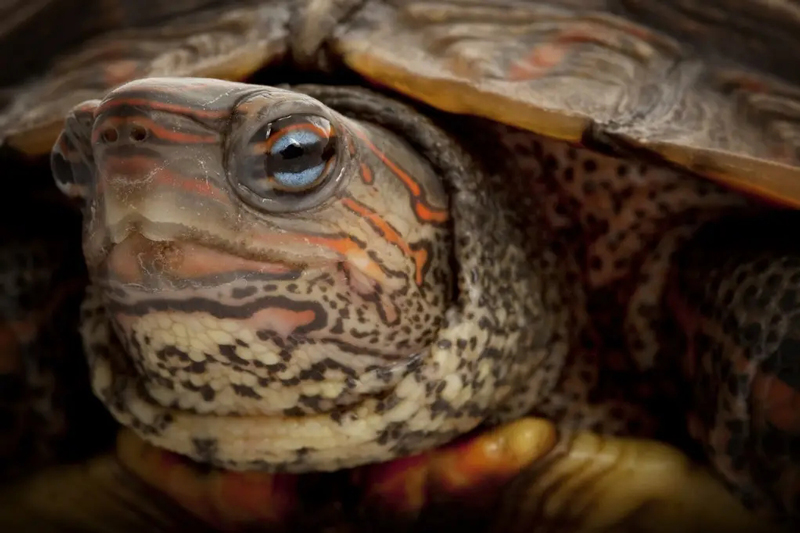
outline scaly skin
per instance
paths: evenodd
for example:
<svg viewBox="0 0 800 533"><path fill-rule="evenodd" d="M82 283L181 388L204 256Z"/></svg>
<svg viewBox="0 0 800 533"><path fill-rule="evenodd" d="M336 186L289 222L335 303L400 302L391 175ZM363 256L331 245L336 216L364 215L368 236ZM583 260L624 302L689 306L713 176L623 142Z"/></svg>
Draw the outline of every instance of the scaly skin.
<svg viewBox="0 0 800 533"><path fill-rule="evenodd" d="M536 240L522 239L522 229L511 226L511 213L487 197L457 203L451 216L443 186L431 164L388 130L369 123L353 121L300 94L269 88L209 80L157 79L126 84L102 101L85 103L71 116L53 157L57 180L65 193L85 200L85 254L93 282L84 312L83 336L90 355L94 390L118 419L154 444L224 468L301 472L338 469L383 460L436 446L472 429L508 403L510 416L522 414L544 391L530 387L537 367L558 355L559 342L550 342L559 323L542 310L541 278L530 275L526 257L534 255ZM279 120L302 113L328 118L332 148L321 186L311 192L277 195L269 189L255 195L252 188L275 186L265 174L264 150L281 141ZM453 308L450 256L455 241L460 263L458 305ZM466 208L485 220L486 234L473 234L476 224L459 219ZM482 189L463 169L454 168L470 191ZM323 134L302 122L284 131Z"/></svg>
<svg viewBox="0 0 800 533"><path fill-rule="evenodd" d="M304 87L295 92L212 80L150 79L128 84L75 110L54 150L53 167L61 190L84 201L85 253L94 284L85 305L83 333L92 368L94 390L118 419L152 444L225 469L294 472L334 470L377 462L433 448L485 422L498 423L532 412L558 421L564 437L585 429L612 435L653 435L658 421L630 400L664 401L657 375L676 370L677 360L662 341L671 321L660 307L673 254L702 222L749 205L741 196L671 170L624 166L620 161L480 120L444 119L453 137L482 158L470 159L450 138L410 109L370 93L344 89ZM263 151L311 132L311 140L336 147L291 172L309 171L322 161L322 182L304 193L277 195ZM548 464L581 462L567 437ZM295 115L309 112L331 123L311 122ZM591 303L605 297L605 314L595 313ZM645 371L632 387L619 378ZM769 481L759 480L760 490L775 490ZM302 95L316 94L327 106Z"/></svg>

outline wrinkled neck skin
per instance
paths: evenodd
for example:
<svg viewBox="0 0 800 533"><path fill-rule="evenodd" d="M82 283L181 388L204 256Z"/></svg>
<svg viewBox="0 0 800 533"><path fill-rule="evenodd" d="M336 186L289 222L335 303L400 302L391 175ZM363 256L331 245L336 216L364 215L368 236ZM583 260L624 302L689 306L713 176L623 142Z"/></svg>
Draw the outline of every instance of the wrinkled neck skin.
<svg viewBox="0 0 800 533"><path fill-rule="evenodd" d="M362 90L302 86L293 91L210 80L153 79L126 84L101 101L88 102L76 108L54 150L53 167L60 188L85 202L84 251L93 279L84 307L83 337L89 355L94 391L118 420L155 445L222 468L299 472L332 470L381 461L441 445L485 422L515 417L531 408L548 387L536 381L537 369L554 357L547 347L554 329L542 305L542 281L535 267L539 241L529 230L523 231L503 202L502 175L490 178L435 125L406 106ZM264 162L252 156L282 141L264 136L263 125L296 113L314 113L331 121L335 146L328 180L307 195L276 196L266 203L236 187L249 175L263 174Z"/></svg>

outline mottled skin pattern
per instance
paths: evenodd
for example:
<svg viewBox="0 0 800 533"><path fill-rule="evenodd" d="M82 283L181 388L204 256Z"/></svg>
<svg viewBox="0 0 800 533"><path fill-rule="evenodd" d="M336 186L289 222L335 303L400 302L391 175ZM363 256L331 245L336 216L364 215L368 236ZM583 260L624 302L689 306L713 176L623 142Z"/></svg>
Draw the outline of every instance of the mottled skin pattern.
<svg viewBox="0 0 800 533"><path fill-rule="evenodd" d="M557 417L587 400L587 384L598 384L596 395L620 394L620 383L629 386L624 395L627 399L653 400L654 387L667 394L674 385L675 375L670 372L675 360L675 348L667 337L673 332L669 314L662 306L664 287L672 262L672 254L701 224L733 209L747 209L749 202L742 196L703 180L657 165L607 156L496 124L482 123L475 130L488 132L478 135L480 145L500 144L498 150L515 156L496 159L508 162L506 173L523 176L525 191L532 199L525 203L538 205L540 218L530 221L548 228L552 247L558 255L566 292L571 300L577 343L562 379L565 398L550 397L543 412ZM601 429L604 416L597 421L583 420L587 426ZM603 380L613 385L606 392ZM629 428L626 433L641 431Z"/></svg>
<svg viewBox="0 0 800 533"><path fill-rule="evenodd" d="M647 436L681 427L688 405L675 404L684 349L675 332L691 326L674 321L666 291L674 255L701 224L729 212L754 212L750 200L697 178L658 166L635 164L478 119L438 116L458 145L409 108L364 90L303 86L292 93L268 87L195 79L147 79L122 86L103 100L78 105L54 151L53 166L61 190L84 201L85 251L94 282L84 308L83 336L89 353L95 391L119 420L156 445L224 468L298 472L338 469L393 458L441 444L483 422L496 423L530 413L558 421L563 431L589 429L604 434ZM264 181L264 146L276 145L286 130L270 125L309 111L331 121L336 147L331 181L296 197L236 191L249 175ZM758 503L795 490L785 481L758 477L762 459L732 466L723 460L732 453L695 431L723 475ZM452 160L436 160L431 147L447 143ZM700 385L699 412L718 395ZM742 417L724 402L709 417ZM784 452L783 468L792 473L793 463ZM730 364L727 353L714 364ZM459 145L482 158L468 157ZM786 512L793 503L777 502Z"/></svg>
<svg viewBox="0 0 800 533"><path fill-rule="evenodd" d="M94 284L84 311L83 335L90 355L94 389L119 420L158 445L222 467L295 471L328 470L377 461L442 444L488 418L518 417L547 392L563 358L565 312L530 267L543 260L538 238L503 205L502 195L472 197L472 191L490 188L461 167L449 168L468 191L451 205L432 166L392 133L366 122L355 122L302 95L276 89L207 80L154 80L126 84L103 100L78 107L54 153L55 179L66 193L84 199L85 252ZM316 189L301 194L278 196L270 190L255 197L251 178L267 183L263 146L280 142L280 130L272 132L273 122L303 113L329 117L336 147L326 179ZM450 257L458 257L458 306L452 306L453 276Z"/></svg>

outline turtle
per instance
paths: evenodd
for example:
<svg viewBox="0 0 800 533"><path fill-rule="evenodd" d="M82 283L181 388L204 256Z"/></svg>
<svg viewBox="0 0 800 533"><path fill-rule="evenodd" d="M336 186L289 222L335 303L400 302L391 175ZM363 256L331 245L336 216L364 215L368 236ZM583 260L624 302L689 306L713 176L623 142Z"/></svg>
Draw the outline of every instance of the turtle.
<svg viewBox="0 0 800 533"><path fill-rule="evenodd" d="M119 0L63 10L76 24L67 53L54 58L8 58L9 65L31 64L31 78L11 70L0 129L11 172L52 176L60 201L37 185L18 197L23 210L73 203L82 220L26 234L11 230L4 276L48 303L65 279L86 281L80 312L81 346L29 342L14 355L58 383L75 354L86 357L88 379L97 411L122 426L112 451L60 466L44 467L3 492L2 523L42 530L126 531L150 528L326 527L375 529L453 525L501 530L695 530L750 531L798 525L798 309L800 254L791 232L799 223L798 78L793 59L800 19L787 2L609 1L332 0L148 3L146 10ZM49 340L69 337L78 307L67 297L61 313L41 314ZM75 440L93 443L111 433L84 421ZM6 320L31 313L15 291L8 296ZM52 13L37 5L19 25L53 24ZM41 246L41 232L53 243L82 241L83 265L75 266L75 246ZM60 446L62 433L46 425L30 434ZM40 36L17 30L2 37L19 47ZM33 396L57 415L61 396L45 387L49 402ZM31 256L44 275L30 280ZM48 154L50 169L33 170Z"/></svg>

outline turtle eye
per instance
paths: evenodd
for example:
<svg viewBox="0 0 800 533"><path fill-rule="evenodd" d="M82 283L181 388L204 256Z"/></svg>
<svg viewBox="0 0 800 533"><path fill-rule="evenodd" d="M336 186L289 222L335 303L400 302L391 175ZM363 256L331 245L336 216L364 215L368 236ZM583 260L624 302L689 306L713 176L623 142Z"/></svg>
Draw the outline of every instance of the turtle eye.
<svg viewBox="0 0 800 533"><path fill-rule="evenodd" d="M283 201L285 210L289 210L299 198L307 196L320 188L333 173L336 161L337 141L334 129L330 121L324 117L308 114L296 114L275 120L259 128L247 141L244 151L238 153L236 180L240 189L251 197L255 195L263 206L272 208L275 202Z"/></svg>
<svg viewBox="0 0 800 533"><path fill-rule="evenodd" d="M265 143L266 158L265 163L265 174L275 187L287 191L300 192L312 188L325 177L335 155L335 144L332 137L332 127L326 119L319 117L303 117L300 123L291 117L276 121L267 136Z"/></svg>

